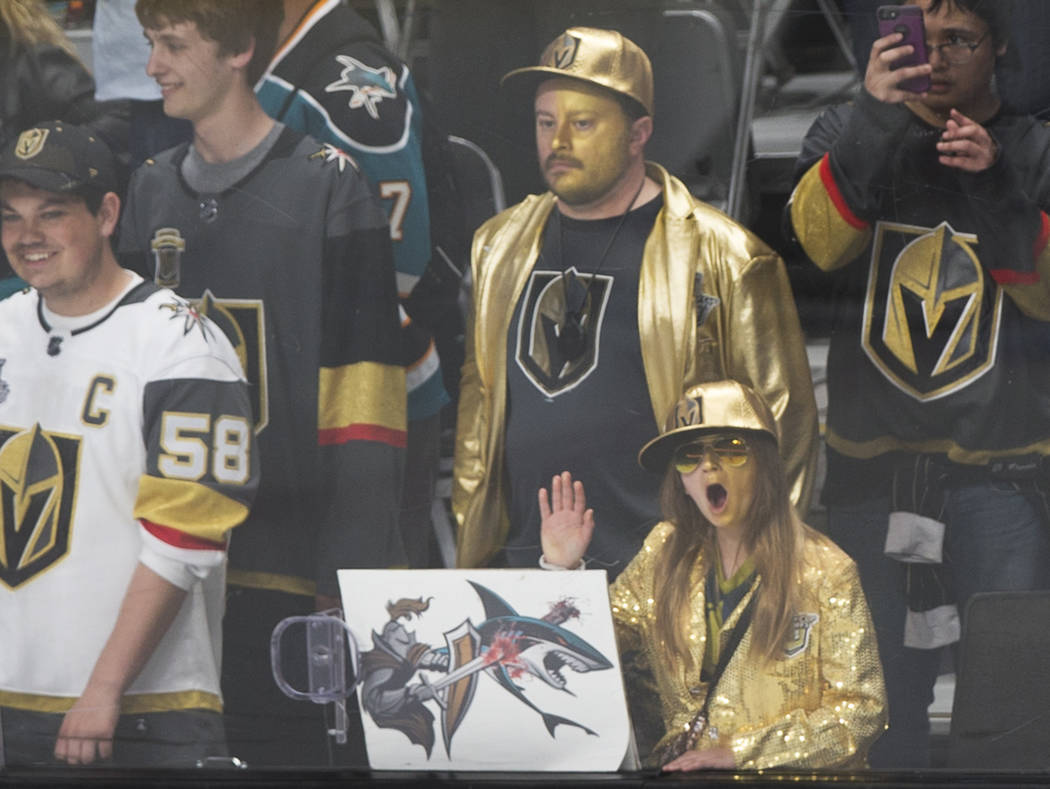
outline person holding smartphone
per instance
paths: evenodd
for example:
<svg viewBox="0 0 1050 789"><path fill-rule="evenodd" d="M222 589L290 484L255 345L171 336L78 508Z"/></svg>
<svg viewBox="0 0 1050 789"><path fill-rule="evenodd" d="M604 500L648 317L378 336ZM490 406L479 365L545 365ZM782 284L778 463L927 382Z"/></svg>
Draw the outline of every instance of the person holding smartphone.
<svg viewBox="0 0 1050 789"><path fill-rule="evenodd" d="M889 730L871 752L872 766L922 766L929 763L928 707L939 666L938 646L957 638L959 622L941 603L953 596L960 612L975 592L1050 587L1050 532L1046 527L1044 470L1050 450L1050 405L1047 401L1050 304L1050 132L1033 119L1004 112L994 84L995 62L1006 54L1009 5L1001 0L913 0L923 14L928 63L900 66L915 50L896 30L874 41L862 89L854 103L826 110L808 131L797 166L798 182L788 206L791 227L809 258L831 276L836 309L828 361L827 480L824 490L829 535L857 560L877 632L889 699ZM885 554L898 537L908 538L918 526L933 531L928 556L945 562L927 575L934 600L904 595L918 590L920 574ZM930 87L916 94L903 84L924 76Z"/></svg>

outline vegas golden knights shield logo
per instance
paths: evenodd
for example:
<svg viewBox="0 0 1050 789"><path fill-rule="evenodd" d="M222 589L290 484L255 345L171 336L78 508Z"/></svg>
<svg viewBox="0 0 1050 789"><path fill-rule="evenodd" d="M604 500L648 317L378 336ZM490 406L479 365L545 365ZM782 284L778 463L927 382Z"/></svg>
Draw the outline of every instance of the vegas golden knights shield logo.
<svg viewBox="0 0 1050 789"><path fill-rule="evenodd" d="M553 397L571 390L584 381L598 367L601 332L613 280L611 276L579 273L572 267L566 271L533 271L524 293L518 329L516 361L528 379L545 395ZM570 329L567 315L575 313L575 342L568 344L563 341Z"/></svg>
<svg viewBox="0 0 1050 789"><path fill-rule="evenodd" d="M261 300L245 299L224 299L215 297L210 290L206 290L201 298L193 303L200 313L208 318L224 332L236 352L249 387L249 393L255 417L254 431L258 434L268 425L268 372L266 360L266 342L264 305Z"/></svg>
<svg viewBox="0 0 1050 789"><path fill-rule="evenodd" d="M541 58L540 66L566 69L574 63L581 40L567 33L550 45Z"/></svg>
<svg viewBox="0 0 1050 789"><path fill-rule="evenodd" d="M702 398L683 398L676 403L673 419L673 428L701 425L703 422L703 417Z"/></svg>
<svg viewBox="0 0 1050 789"><path fill-rule="evenodd" d="M819 621L819 615L812 613L800 613L793 616L791 629L788 634L785 644L785 657L792 658L805 651L809 644L813 626Z"/></svg>
<svg viewBox="0 0 1050 789"><path fill-rule="evenodd" d="M78 475L79 439L48 432L35 425L29 430L20 430L0 427L0 581L9 588L17 588L44 572L65 556L69 549Z"/></svg>
<svg viewBox="0 0 1050 789"><path fill-rule="evenodd" d="M933 229L881 222L876 229L866 301L862 342L865 352L884 376L905 393L920 401L934 400L960 390L988 371L995 364L1004 292L985 274L978 256L977 236L957 232L946 222Z"/></svg>
<svg viewBox="0 0 1050 789"><path fill-rule="evenodd" d="M40 153L44 146L50 130L37 128L32 128L21 133L15 147L15 154L17 158L25 160L31 159Z"/></svg>

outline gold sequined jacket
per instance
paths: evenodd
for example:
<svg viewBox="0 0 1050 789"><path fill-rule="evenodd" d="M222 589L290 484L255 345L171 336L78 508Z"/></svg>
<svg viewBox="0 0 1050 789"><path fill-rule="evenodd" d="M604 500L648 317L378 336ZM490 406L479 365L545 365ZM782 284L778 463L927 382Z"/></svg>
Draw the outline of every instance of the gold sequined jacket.
<svg viewBox="0 0 1050 789"><path fill-rule="evenodd" d="M708 709L710 737L703 737L698 747L717 745L733 751L738 768L757 769L777 767L816 768L865 766L867 750L884 729L886 698L874 631L855 567L847 555L831 542L807 539L803 554L800 602L793 631L780 659L765 666L749 656L751 635L749 627L729 661ZM639 652L653 674L667 738L687 727L703 704L708 688L699 681L699 668L688 673L680 660L670 659L657 643L654 633L655 600L662 591L654 576L655 562L673 528L665 521L652 529L643 547L611 587L610 594L620 653ZM706 642L704 579L698 562L691 579L693 605L689 622L693 664L700 667ZM723 626L723 634L734 627L747 601L761 585L761 576Z"/></svg>
<svg viewBox="0 0 1050 789"><path fill-rule="evenodd" d="M792 501L803 515L808 506L817 448L816 408L805 348L791 290L782 261L762 241L717 210L693 197L682 183L651 162L646 174L662 186L664 204L645 246L638 291L638 327L656 434L673 404L689 385L732 377L752 387L766 399L778 421ZM468 323L459 402L452 503L458 526L458 566L484 566L503 545L508 532L504 456L507 368L507 337L515 307L539 253L542 232L556 200L550 192L531 196L485 223L475 235L472 251L473 309Z"/></svg>

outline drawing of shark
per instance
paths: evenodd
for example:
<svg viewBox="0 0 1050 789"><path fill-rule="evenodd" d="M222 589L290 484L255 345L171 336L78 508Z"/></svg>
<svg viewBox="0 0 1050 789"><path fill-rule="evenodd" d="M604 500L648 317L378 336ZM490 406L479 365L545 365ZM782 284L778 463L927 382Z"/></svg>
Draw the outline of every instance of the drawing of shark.
<svg viewBox="0 0 1050 789"><path fill-rule="evenodd" d="M481 642L481 652L490 665L483 670L514 697L540 714L546 728L553 738L556 725L563 724L577 727L596 737L596 733L578 722L540 710L525 694L525 689L513 680L525 673L539 679L551 687L571 694L563 670L567 668L578 673L609 669L613 664L597 649L574 633L547 619L522 616L497 594L473 581L469 581L482 602L486 618L477 628Z"/></svg>

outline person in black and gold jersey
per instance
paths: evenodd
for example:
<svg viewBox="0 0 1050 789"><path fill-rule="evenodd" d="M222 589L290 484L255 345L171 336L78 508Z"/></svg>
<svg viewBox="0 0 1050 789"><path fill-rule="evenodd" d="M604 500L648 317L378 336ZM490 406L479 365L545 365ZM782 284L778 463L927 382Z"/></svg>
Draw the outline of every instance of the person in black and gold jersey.
<svg viewBox="0 0 1050 789"><path fill-rule="evenodd" d="M873 766L898 767L929 765L927 709L940 662L934 647L958 637L959 623L938 600L905 599L904 567L883 553L898 545L919 545L928 560L948 556L959 611L975 592L1050 588L1050 542L1043 497L1050 440L1050 254L1050 131L1033 119L1004 112L994 81L996 60L1007 52L1008 3L997 0L923 0L909 3L923 10L929 64L892 70L895 62L910 52L896 32L873 43L863 89L854 103L828 109L809 130L796 168L800 178L789 205L792 229L814 264L833 274L834 318L828 363L827 479L824 490L829 534L857 560L878 633L889 695L890 730L872 753ZM900 82L913 77L929 77L931 87L922 94L902 90ZM923 533L941 536L923 545L912 538ZM947 576L941 572L932 589L948 588ZM910 589L923 589L912 569Z"/></svg>

